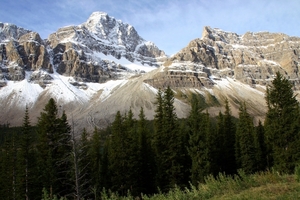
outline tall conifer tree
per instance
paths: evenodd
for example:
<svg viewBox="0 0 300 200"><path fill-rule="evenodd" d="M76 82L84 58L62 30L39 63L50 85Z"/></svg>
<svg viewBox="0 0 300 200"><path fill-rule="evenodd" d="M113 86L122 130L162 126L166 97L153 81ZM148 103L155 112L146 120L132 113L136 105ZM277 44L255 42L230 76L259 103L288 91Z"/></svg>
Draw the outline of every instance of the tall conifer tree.
<svg viewBox="0 0 300 200"><path fill-rule="evenodd" d="M183 152L182 137L179 131L177 116L175 111L174 102L174 96L173 92L169 86L163 94L159 91L157 95L157 106L155 118L155 123L156 131L154 137L154 147L156 156L157 170L157 184L161 190L166 191L171 188L175 186L175 184L180 185L183 183L184 177L183 161L185 156Z"/></svg>
<svg viewBox="0 0 300 200"><path fill-rule="evenodd" d="M284 77L277 71L276 76L272 82L272 85L268 86L266 94L266 99L268 110L266 117L265 124L266 135L268 146L269 153L268 158L269 163L272 167L271 161L273 161L273 165L275 169L281 172L289 173L293 172L296 165L300 159L300 136L299 103L296 99L296 97L293 92L292 85L289 80Z"/></svg>
<svg viewBox="0 0 300 200"><path fill-rule="evenodd" d="M34 155L32 147L33 147L33 138L32 129L30 123L29 115L28 111L28 107L26 106L25 110L25 114L23 120L22 130L20 142L19 159L20 180L19 184L20 188L20 193L24 194L26 200L30 199L30 195L32 198L32 190L34 190L33 184L34 178L33 176L34 172Z"/></svg>
<svg viewBox="0 0 300 200"><path fill-rule="evenodd" d="M70 184L70 169L71 167L69 158L71 149L70 142L70 126L68 125L66 113L65 115L64 111L60 119L58 116L58 111L57 106L55 101L52 97L45 106L43 111L38 119L37 127L38 131L37 151L38 153L38 169L40 185L40 190L41 192L43 187L50 191L50 197L52 194L56 194L60 196L65 196L71 193L70 187L65 187Z"/></svg>
<svg viewBox="0 0 300 200"><path fill-rule="evenodd" d="M247 173L251 174L250 173L254 172L257 168L257 150L255 144L255 138L254 127L252 119L248 113L247 111L246 104L244 103L240 105L239 114L239 120L237 125L236 136L236 144L235 148L236 154L236 160L239 165L237 167L242 169Z"/></svg>
<svg viewBox="0 0 300 200"><path fill-rule="evenodd" d="M265 133L264 128L261 121L259 120L258 126L255 127L255 143L257 151L256 158L257 156L257 169L258 171L262 171L266 170L267 166L267 150L265 140Z"/></svg>
<svg viewBox="0 0 300 200"><path fill-rule="evenodd" d="M209 126L209 116L207 120L206 114L202 114L201 112L203 108L200 107L200 103L195 94L192 94L191 109L188 121L190 132L189 144L188 151L192 161L191 174L191 180L193 185L197 186L199 182L204 182L204 177L209 175L210 171L209 164L209 157L208 153L209 149L209 140L208 142L209 133L207 133Z"/></svg>
<svg viewBox="0 0 300 200"><path fill-rule="evenodd" d="M235 151L235 147L234 149L235 143L235 125L233 121L233 117L232 117L230 109L228 100L226 98L225 105L225 111L223 120L224 136L223 153L224 159L223 168L224 172L228 174L232 174L236 173L236 168Z"/></svg>
<svg viewBox="0 0 300 200"><path fill-rule="evenodd" d="M137 122L138 147L139 157L139 164L138 168L139 172L139 176L137 181L140 186L141 193L148 194L154 193L156 188L155 187L154 179L155 171L153 152L151 146L150 139L150 135L149 131L147 127L147 123L144 112L142 106L139 114L139 118Z"/></svg>

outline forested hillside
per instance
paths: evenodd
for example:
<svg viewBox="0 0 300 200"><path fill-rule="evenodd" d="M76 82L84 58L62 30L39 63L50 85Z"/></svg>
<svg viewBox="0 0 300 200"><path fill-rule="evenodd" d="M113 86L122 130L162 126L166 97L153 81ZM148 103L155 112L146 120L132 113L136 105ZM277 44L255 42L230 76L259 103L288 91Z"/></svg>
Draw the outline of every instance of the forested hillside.
<svg viewBox="0 0 300 200"><path fill-rule="evenodd" d="M30 110L25 109L22 127L13 129L6 126L1 127L0 142L0 196L4 199L41 199L46 192L52 198L56 196L71 199L100 199L104 195L116 194L123 196L130 194L135 197L145 194L150 196L159 193L166 193L175 189L182 189L191 187L207 181L207 177L218 177L221 172L231 177L244 176L238 175L242 171L247 175L271 169L279 173L292 174L295 168L300 161L300 122L299 103L295 98L291 83L278 72L275 78L267 89L266 98L268 109L264 123L260 122L256 127L252 118L247 111L247 102L240 102L239 118L233 117L227 100L225 106L225 112L220 112L218 116L213 119L201 104L201 97L194 94L190 96L191 110L189 116L185 119L178 119L174 107L174 93L169 87L158 91L156 98L156 107L154 121L146 120L142 107L138 118L134 118L132 110L122 113L117 111L113 123L105 129L101 130L96 129L90 134L82 127L80 137L75 137L73 126L65 112L60 112L55 101L50 99L40 114L37 125L32 127L29 117Z"/></svg>

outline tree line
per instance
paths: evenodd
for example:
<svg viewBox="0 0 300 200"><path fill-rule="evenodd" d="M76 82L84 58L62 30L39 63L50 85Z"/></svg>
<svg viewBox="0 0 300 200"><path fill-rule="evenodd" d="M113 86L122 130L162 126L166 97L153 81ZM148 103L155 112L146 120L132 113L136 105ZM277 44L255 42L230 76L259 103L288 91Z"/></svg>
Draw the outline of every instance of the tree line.
<svg viewBox="0 0 300 200"><path fill-rule="evenodd" d="M56 103L53 99L49 100L39 117L36 127L31 126L27 107L25 111L22 128L14 129L13 133L1 136L0 145L0 196L4 199L42 199L42 190L53 199L55 195L69 199L101 199L101 195L112 192L124 195L130 194L138 197L141 193L150 195L160 192L166 192L175 187L189 187L190 183L195 186L205 182L207 176L211 175L216 176L220 173L231 175L237 174L238 170L242 170L248 174L273 169L281 173L293 173L300 160L300 122L299 104L293 92L293 85L278 72L271 85L267 87L266 95L267 111L264 123L260 122L255 126L252 118L247 111L247 105L244 101L240 105L238 118L234 118L231 114L229 103L225 100L225 111L219 113L217 117L211 117L201 104L201 96L192 93L191 100L191 110L187 119L178 119L174 108L174 92L168 87L164 91L159 90L156 97L156 107L154 120L147 120L142 107L136 119L131 109L126 113L117 112L111 125L102 130L94 129L93 133L88 133L84 128L77 139L71 126L68 122L67 115L63 112L59 115Z"/></svg>

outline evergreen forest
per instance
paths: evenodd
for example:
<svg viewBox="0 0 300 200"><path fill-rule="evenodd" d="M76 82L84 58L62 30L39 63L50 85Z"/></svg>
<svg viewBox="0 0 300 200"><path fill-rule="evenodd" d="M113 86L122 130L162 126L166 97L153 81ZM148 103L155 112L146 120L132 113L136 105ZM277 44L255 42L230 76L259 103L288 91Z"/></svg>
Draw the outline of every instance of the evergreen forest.
<svg viewBox="0 0 300 200"><path fill-rule="evenodd" d="M255 125L251 116L247 111L247 102L240 102L239 114L238 118L233 118L227 99L225 103L224 112L220 112L217 117L211 117L202 105L201 94L192 94L190 98L191 108L188 118L179 119L176 114L174 104L174 93L169 87L158 91L156 98L156 107L154 120L147 120L142 107L137 118L131 110L124 113L117 112L111 125L101 130L95 127L93 132L89 133L83 128L76 136L65 112L59 112L56 102L51 97L38 118L38 122L33 126L30 121L28 107L24 111L23 123L21 127L10 127L4 124L0 128L0 196L3 200L67 199L102 199L113 194L124 196L130 195L137 198L146 195L150 197L158 193L166 193L175 189L193 188L213 177L223 176L243 178L243 174L249 175L259 172L275 171L279 174L292 174L300 162L300 115L299 104L293 92L293 85L278 72L271 85L267 86L265 98L268 110L265 117L265 121Z"/></svg>

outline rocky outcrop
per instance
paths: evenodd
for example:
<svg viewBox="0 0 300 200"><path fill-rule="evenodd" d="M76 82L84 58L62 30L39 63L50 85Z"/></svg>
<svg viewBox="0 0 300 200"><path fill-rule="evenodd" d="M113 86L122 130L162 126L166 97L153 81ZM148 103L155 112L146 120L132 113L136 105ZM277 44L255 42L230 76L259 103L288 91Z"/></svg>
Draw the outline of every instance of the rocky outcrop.
<svg viewBox="0 0 300 200"><path fill-rule="evenodd" d="M207 73L204 72L198 69L202 68L196 64L189 63L189 65L183 65L174 67L172 71L167 68L161 67L163 68L150 79L147 79L143 81L156 88L165 88L169 86L172 88L195 88L199 89L204 87L207 88L212 88L214 84L212 80L208 77ZM187 67L192 68L195 70L186 70Z"/></svg>
<svg viewBox="0 0 300 200"><path fill-rule="evenodd" d="M99 63L87 62L87 59L85 55L82 51L77 51L71 48L65 51L60 54L56 54L56 68L58 73L65 75L74 77L76 81L85 82L95 82L102 83L112 79L118 79L117 69L116 71L117 65L115 64L109 69L110 63L111 62L107 61L100 60Z"/></svg>
<svg viewBox="0 0 300 200"><path fill-rule="evenodd" d="M251 33L249 32L243 35L222 31L218 29L213 29L209 27L204 27L201 39L196 39L190 42L188 46L172 57L165 63L169 70L174 70L174 65L178 67L178 63L183 63L180 65L185 65L186 62L192 62L204 66L201 70L209 76L217 78L231 77L242 82L255 86L256 84L265 85L271 81L275 73L279 71L292 81L295 83L295 89L300 89L297 85L299 78L300 54L299 56L300 38L294 37L290 37L281 33L271 33L267 32ZM189 68L186 70L194 70Z"/></svg>
<svg viewBox="0 0 300 200"><path fill-rule="evenodd" d="M18 40L10 40L9 42L1 44L0 48L1 78L9 80L18 81L25 79L25 70L32 71L38 70L42 69L52 74L52 67L50 63L50 58L43 42L38 33L30 32L20 36Z"/></svg>

